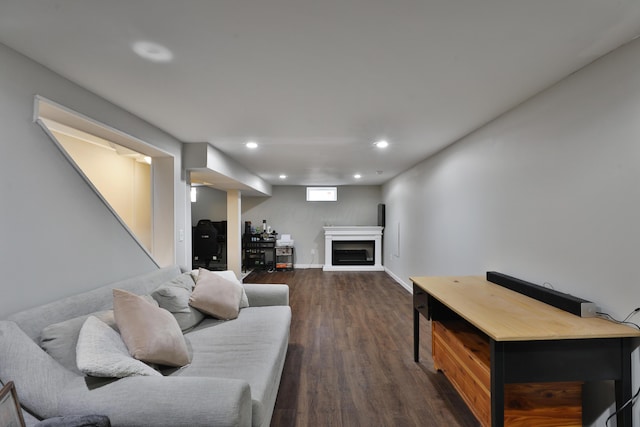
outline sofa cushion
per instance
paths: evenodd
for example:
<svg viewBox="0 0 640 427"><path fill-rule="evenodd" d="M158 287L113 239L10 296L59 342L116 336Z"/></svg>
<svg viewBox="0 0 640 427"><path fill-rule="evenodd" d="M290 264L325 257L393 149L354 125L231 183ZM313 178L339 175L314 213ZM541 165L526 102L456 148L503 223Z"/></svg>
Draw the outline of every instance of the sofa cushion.
<svg viewBox="0 0 640 427"><path fill-rule="evenodd" d="M199 323L205 317L202 313L189 305L189 300L195 283L190 273L185 273L163 284L150 294L158 303L160 307L165 309L172 313L183 331L187 331Z"/></svg>
<svg viewBox="0 0 640 427"><path fill-rule="evenodd" d="M60 397L60 412L65 415L94 413L107 415L114 427L246 427L251 425L252 409L251 391L247 383L237 379L194 377L158 377L137 376L114 380L106 380L99 386L88 389L86 383L78 377L66 389L64 395Z"/></svg>
<svg viewBox="0 0 640 427"><path fill-rule="evenodd" d="M40 335L40 346L50 355L63 366L68 369L79 374L83 373L77 368L76 357L76 347L80 331L84 323L90 315L79 316L62 322L55 323L44 328ZM116 327L113 310L105 310L91 314L115 329Z"/></svg>
<svg viewBox="0 0 640 427"><path fill-rule="evenodd" d="M147 362L170 366L183 366L189 363L189 356L183 334L176 320L169 311L155 306L139 296L123 290L113 289L114 301L114 313L117 326L130 354L135 358Z"/></svg>
<svg viewBox="0 0 640 427"><path fill-rule="evenodd" d="M241 310L237 319L230 321L223 321L207 318L185 336L189 346L192 350L192 361L190 365L175 372L171 376L232 378L245 380L250 384L253 403L252 425L257 426L265 425L265 420L270 419L277 393L281 374L288 346L288 340L291 318L290 306L270 306L268 307L251 307Z"/></svg>
<svg viewBox="0 0 640 427"><path fill-rule="evenodd" d="M207 314L220 319L232 319L237 318L242 294L242 286L223 278L205 269L200 269L195 288L190 298L190 305Z"/></svg>
<svg viewBox="0 0 640 427"><path fill-rule="evenodd" d="M131 357L120 335L108 325L94 316L88 316L80 331L77 344L77 365L79 370L85 374L92 376L118 378L137 375L160 376L160 373L144 363Z"/></svg>
<svg viewBox="0 0 640 427"><path fill-rule="evenodd" d="M239 285L242 287L242 296L240 304L240 309L244 308L249 307L249 303L247 295L245 291L245 287L237 278L235 274L232 270L226 270L222 271L211 271L211 273L215 274ZM195 269L190 272L192 276L194 281L198 281L197 280L199 273L199 269Z"/></svg>

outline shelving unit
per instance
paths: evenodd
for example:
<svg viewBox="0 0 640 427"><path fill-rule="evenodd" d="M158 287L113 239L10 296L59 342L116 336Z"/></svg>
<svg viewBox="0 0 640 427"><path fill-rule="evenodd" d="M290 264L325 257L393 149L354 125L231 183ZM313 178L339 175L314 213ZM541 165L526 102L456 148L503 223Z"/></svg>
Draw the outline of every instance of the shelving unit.
<svg viewBox="0 0 640 427"><path fill-rule="evenodd" d="M283 246L281 247L275 247L275 264L276 270L283 271L289 271L293 270L294 262L294 246Z"/></svg>
<svg viewBox="0 0 640 427"><path fill-rule="evenodd" d="M275 265L275 253L276 235L273 234L266 238L261 234L245 234L243 238L243 270L252 269L272 269Z"/></svg>

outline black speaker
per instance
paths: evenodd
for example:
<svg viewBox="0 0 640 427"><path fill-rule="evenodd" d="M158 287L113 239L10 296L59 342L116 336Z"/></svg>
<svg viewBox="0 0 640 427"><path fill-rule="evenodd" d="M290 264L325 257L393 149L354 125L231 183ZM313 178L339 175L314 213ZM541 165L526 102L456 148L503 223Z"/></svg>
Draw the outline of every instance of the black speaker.
<svg viewBox="0 0 640 427"><path fill-rule="evenodd" d="M488 281L532 298L581 317L596 317L597 306L593 303L578 297L541 286L497 272L487 272L486 277Z"/></svg>
<svg viewBox="0 0 640 427"><path fill-rule="evenodd" d="M381 204L383 203L379 204L378 205L378 224L376 225L384 227L385 225L385 204Z"/></svg>

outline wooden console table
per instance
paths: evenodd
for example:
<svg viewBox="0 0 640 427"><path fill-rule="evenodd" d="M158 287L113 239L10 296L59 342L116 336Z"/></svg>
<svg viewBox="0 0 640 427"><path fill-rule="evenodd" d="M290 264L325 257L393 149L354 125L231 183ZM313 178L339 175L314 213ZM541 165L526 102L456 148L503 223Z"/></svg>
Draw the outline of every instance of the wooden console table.
<svg viewBox="0 0 640 427"><path fill-rule="evenodd" d="M419 362L419 314L423 315L432 321L434 367L443 371L483 425L499 426L508 425L526 425L538 415L537 410L526 411L529 404L519 404L518 419L505 417L505 390L509 396L509 401L522 390L522 385L542 386L551 384L562 389L533 391L534 401L541 396L577 396L577 426L581 421L581 383L590 381L613 380L615 384L616 409L632 397L631 358L633 338L640 337L640 331L599 318L582 318L487 281L482 277L466 276L462 277L412 277L414 296L414 360ZM632 409L630 404L617 414L617 426L632 426ZM552 408L550 412L567 412L570 403L564 409ZM537 425L559 425L548 421Z"/></svg>

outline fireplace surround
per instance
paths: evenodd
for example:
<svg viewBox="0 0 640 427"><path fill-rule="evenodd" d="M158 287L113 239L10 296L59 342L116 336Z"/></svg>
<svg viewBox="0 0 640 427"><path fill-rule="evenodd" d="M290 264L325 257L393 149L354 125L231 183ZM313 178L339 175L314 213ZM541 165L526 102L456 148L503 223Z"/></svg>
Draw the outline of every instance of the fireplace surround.
<svg viewBox="0 0 640 427"><path fill-rule="evenodd" d="M379 226L323 226L325 237L325 262L323 268L324 271L384 271L382 264L382 233L383 227Z"/></svg>

